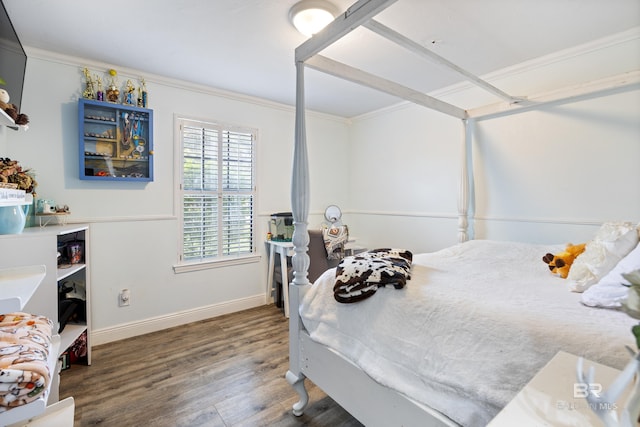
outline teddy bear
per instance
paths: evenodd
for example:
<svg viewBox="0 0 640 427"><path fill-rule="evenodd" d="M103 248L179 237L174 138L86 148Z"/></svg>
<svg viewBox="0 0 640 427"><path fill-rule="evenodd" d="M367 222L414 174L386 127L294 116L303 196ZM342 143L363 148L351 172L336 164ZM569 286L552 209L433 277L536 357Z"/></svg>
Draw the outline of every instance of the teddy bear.
<svg viewBox="0 0 640 427"><path fill-rule="evenodd" d="M565 250L556 254L547 253L542 259L548 266L551 273L559 275L563 279L567 278L570 268L574 261L585 249L586 243L583 243L576 245L570 243L566 245Z"/></svg>
<svg viewBox="0 0 640 427"><path fill-rule="evenodd" d="M16 124L21 125L26 125L29 123L29 119L27 115L19 113L17 108L15 104L9 104L10 96L5 89L0 88L0 108L7 113Z"/></svg>

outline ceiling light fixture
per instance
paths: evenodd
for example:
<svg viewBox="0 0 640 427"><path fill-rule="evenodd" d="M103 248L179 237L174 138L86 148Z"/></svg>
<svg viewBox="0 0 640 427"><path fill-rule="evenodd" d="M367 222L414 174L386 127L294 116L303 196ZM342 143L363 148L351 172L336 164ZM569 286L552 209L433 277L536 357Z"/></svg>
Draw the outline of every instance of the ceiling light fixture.
<svg viewBox="0 0 640 427"><path fill-rule="evenodd" d="M298 31L308 37L312 36L320 31L327 25L332 22L339 12L335 6L329 2L324 0L302 0L291 7L289 14L289 18L291 22Z"/></svg>

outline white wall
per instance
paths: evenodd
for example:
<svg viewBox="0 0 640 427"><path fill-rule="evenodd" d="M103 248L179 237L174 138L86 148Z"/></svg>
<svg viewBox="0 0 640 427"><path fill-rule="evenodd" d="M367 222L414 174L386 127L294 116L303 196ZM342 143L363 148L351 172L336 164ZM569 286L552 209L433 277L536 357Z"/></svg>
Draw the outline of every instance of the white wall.
<svg viewBox="0 0 640 427"><path fill-rule="evenodd" d="M412 248L416 251L426 251L436 249L446 243L453 244L456 238L457 220L456 214L463 129L460 121L424 108L411 105L382 114L375 114L355 121L351 130L350 156L352 163L350 174L350 202L348 206L350 230L360 244L370 248L390 246Z"/></svg>
<svg viewBox="0 0 640 427"><path fill-rule="evenodd" d="M258 245L263 258L256 263L174 275L178 241L173 184L173 118L175 113L245 125L258 128L259 241L265 233L269 213L290 210L290 183L294 125L293 108L147 75L150 105L155 113L155 182L144 184L79 181L78 176L77 100L83 86L82 66L103 71L118 64L91 64L74 58L58 57L26 48L29 56L22 110L32 118L29 132L1 131L0 154L17 159L38 172L39 195L71 206L71 221L91 222L94 338L100 343L265 302L266 258L261 241ZM601 221L612 219L640 220L640 168L636 167L640 154L640 89L478 123L474 135L477 216L475 237L560 243L585 241ZM320 223L325 205L336 203L344 209L344 220L360 244L368 247L397 246L420 252L440 249L456 242L458 193L463 137L461 122L415 105L401 104L396 107L354 119L350 125L343 119L308 113L307 122L311 183L310 228ZM637 38L627 43L618 43L516 69L492 79L517 92L530 83L539 91L572 81L571 75L591 79L607 75L614 63L640 70L640 51ZM483 105L483 95L464 87L443 91L445 99L456 104ZM117 292L124 287L132 289L132 305L126 309L117 307ZM140 78L136 70L119 70L122 80Z"/></svg>
<svg viewBox="0 0 640 427"><path fill-rule="evenodd" d="M640 91L637 84L634 90L571 103L550 106L540 110L477 122L473 134L476 212L475 237L548 243L580 242L589 240L601 222L609 220L640 221ZM353 162L350 178L350 202L346 209L350 215L351 230L363 245L370 247L397 246L420 252L441 249L457 241L457 205L462 161L463 129L460 121L422 107L404 103L389 109L355 119L351 128L350 156ZM515 95L530 95L640 69L640 41L635 31L495 73L488 77L491 83ZM440 91L444 100L465 108L479 107L496 100L467 84Z"/></svg>
<svg viewBox="0 0 640 427"><path fill-rule="evenodd" d="M597 224L609 220L629 220L640 222L640 169L637 164L640 157L640 91L629 92L555 107L536 112L479 123L476 132L476 180L478 187L476 194L477 212L482 219L477 225L478 235L515 240L525 239L542 242L557 241L584 241L590 238L593 228L588 226L581 232L571 229L564 224ZM557 224L546 232L541 225L546 223Z"/></svg>
<svg viewBox="0 0 640 427"><path fill-rule="evenodd" d="M294 109L290 107L155 76L144 75L134 70L118 69L117 64L88 63L76 58L61 57L26 47L28 58L22 109L31 118L28 132L5 130L1 133L0 155L16 159L37 172L38 196L71 206L70 222L87 222L91 224L91 255L94 343L104 342L243 308L264 304L267 266L263 238L266 234L269 213L290 210L290 188L294 123ZM178 223L175 210L173 125L175 113L258 128L257 195L259 262L187 273L175 274L172 267L176 264L179 242ZM112 67L118 70L121 83L144 76L147 82L150 108L154 110L155 180L150 183L123 183L84 181L78 180L78 133L77 102L84 84L82 69L85 65L94 72L103 72ZM331 156L337 152L342 152L348 141L348 125L345 119L310 113L306 117L310 129L309 153L321 166L312 168L311 175L313 221L318 222L325 206L331 203L346 204L347 194L334 190L343 187L347 179L347 158ZM117 295L121 288L130 288L133 300L130 307L118 308Z"/></svg>

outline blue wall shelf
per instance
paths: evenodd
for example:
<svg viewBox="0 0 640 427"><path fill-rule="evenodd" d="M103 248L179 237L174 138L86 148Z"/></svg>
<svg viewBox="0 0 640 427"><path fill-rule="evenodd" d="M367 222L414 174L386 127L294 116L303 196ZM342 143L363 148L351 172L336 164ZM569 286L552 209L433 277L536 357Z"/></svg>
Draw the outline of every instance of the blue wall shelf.
<svg viewBox="0 0 640 427"><path fill-rule="evenodd" d="M83 180L118 181L133 181L138 182L153 181L153 111L146 108L80 98L78 106L79 128L79 178Z"/></svg>

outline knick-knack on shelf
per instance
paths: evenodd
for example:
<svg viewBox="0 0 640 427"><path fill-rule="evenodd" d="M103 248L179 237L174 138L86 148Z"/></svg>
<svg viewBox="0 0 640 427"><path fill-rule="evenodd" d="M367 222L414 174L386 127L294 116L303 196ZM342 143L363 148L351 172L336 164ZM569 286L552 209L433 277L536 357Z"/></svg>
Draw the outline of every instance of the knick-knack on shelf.
<svg viewBox="0 0 640 427"><path fill-rule="evenodd" d="M104 101L104 93L103 89L102 78L96 74L95 76L95 80L97 84L96 99L99 101Z"/></svg>
<svg viewBox="0 0 640 427"><path fill-rule="evenodd" d="M135 89L133 84L131 80L127 80L126 85L126 90L124 102L125 105L135 105L134 99L134 95Z"/></svg>
<svg viewBox="0 0 640 427"><path fill-rule="evenodd" d="M141 78L141 105L139 105L147 109L148 101L148 95L146 86L146 82L144 78Z"/></svg>
<svg viewBox="0 0 640 427"><path fill-rule="evenodd" d="M109 70L110 80L109 85L106 92L107 100L111 102L117 103L118 102L120 91L119 93L117 78L117 72L114 68Z"/></svg>
<svg viewBox="0 0 640 427"><path fill-rule="evenodd" d="M95 94L94 83L92 79L92 77L87 67L83 68L83 72L85 77L85 88L82 96L87 99L95 99Z"/></svg>

